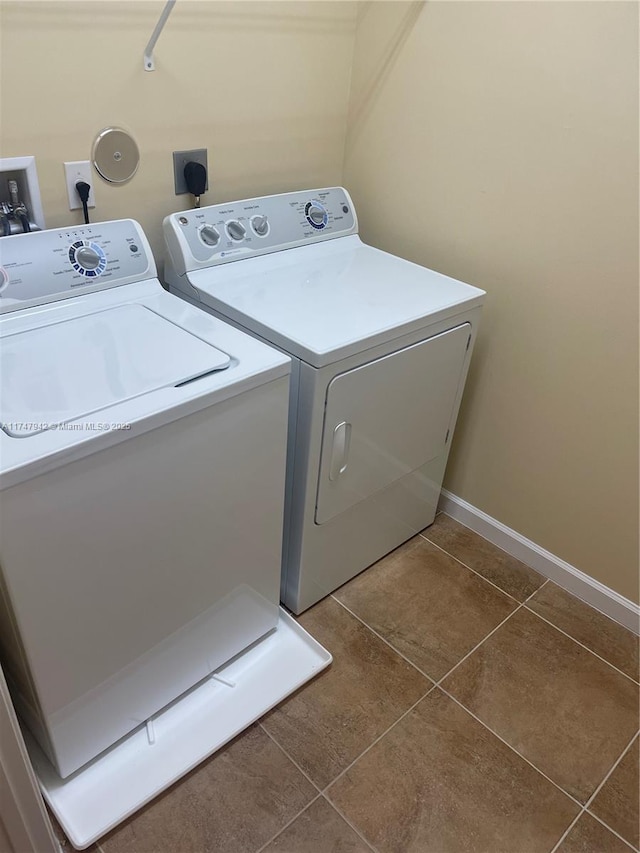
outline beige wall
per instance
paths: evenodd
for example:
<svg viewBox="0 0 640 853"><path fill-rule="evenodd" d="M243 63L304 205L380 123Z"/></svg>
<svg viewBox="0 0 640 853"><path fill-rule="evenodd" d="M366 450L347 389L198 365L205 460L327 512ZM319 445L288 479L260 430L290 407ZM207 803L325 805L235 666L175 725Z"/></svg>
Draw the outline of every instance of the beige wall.
<svg viewBox="0 0 640 853"><path fill-rule="evenodd" d="M476 350L445 485L449 490L630 599L638 600L638 4L599 2L380 3L361 4L357 33L350 118L344 177L359 210L363 239L484 288L488 292L481 336Z"/></svg>
<svg viewBox="0 0 640 853"><path fill-rule="evenodd" d="M96 178L96 220L129 216L141 220L157 255L161 254L161 220L167 213L190 206L189 196L174 196L172 150L207 147L210 167L210 191L203 199L208 202L340 182L341 176L356 9L353 3L275 2L207 2L203 0L178 0L155 50L156 70L150 74L142 70L143 50L166 3L146 0L70 2L7 0L1 3L0 151L3 156L36 155L47 226L54 227L82 221L78 213L68 211L62 161L89 159L94 135L107 125L122 125L131 130L142 152L139 172L128 185L113 187Z"/></svg>

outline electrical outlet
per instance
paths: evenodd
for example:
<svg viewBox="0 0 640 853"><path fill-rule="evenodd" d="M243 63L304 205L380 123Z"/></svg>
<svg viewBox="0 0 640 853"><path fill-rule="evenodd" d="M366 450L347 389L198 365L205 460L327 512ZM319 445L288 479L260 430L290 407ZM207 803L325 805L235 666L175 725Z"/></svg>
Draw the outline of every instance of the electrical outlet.
<svg viewBox="0 0 640 853"><path fill-rule="evenodd" d="M90 161L72 161L64 163L66 183L70 210L82 208L82 204L75 186L78 181L83 181L89 184L91 188L88 200L88 208L95 208L95 200Z"/></svg>
<svg viewBox="0 0 640 853"><path fill-rule="evenodd" d="M207 149L195 149L183 151L173 151L174 180L175 195L185 194L189 192L184 176L184 168L187 163L191 161L199 163L207 169ZM208 174L205 190L208 190Z"/></svg>

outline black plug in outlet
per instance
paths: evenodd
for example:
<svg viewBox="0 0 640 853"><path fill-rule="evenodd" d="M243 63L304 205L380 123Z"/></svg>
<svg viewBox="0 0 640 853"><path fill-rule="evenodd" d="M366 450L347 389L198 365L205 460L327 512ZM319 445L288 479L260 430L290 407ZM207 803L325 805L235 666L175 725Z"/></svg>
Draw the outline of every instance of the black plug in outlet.
<svg viewBox="0 0 640 853"><path fill-rule="evenodd" d="M207 173L206 168L201 164L190 160L185 167L184 174L189 192L194 196L195 207L200 208L200 199L206 190L207 182Z"/></svg>
<svg viewBox="0 0 640 853"><path fill-rule="evenodd" d="M190 193L188 188L184 173L185 166L190 162L200 163L207 170L207 149L192 149L194 150L177 151L173 151L174 180L175 192L176 195ZM208 180L204 190L208 190Z"/></svg>

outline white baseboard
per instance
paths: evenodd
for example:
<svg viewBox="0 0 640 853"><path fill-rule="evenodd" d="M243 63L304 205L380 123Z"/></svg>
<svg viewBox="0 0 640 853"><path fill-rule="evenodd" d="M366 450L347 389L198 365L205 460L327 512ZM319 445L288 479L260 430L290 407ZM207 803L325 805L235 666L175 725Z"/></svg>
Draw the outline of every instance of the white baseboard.
<svg viewBox="0 0 640 853"><path fill-rule="evenodd" d="M453 518L598 610L637 634L640 634L640 607L618 593L538 545L462 499L443 489L438 507Z"/></svg>

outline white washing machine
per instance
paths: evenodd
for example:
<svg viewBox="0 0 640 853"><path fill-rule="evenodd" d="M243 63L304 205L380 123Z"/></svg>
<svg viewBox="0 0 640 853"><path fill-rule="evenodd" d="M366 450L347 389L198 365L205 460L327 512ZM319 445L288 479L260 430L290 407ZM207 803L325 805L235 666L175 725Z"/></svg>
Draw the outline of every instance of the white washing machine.
<svg viewBox="0 0 640 853"><path fill-rule="evenodd" d="M165 279L171 290L291 355L292 369L281 599L298 614L432 522L434 518L456 418L479 323L483 291L361 243L353 202L344 188L327 188L231 202L170 215L163 221L167 252Z"/></svg>
<svg viewBox="0 0 640 853"><path fill-rule="evenodd" d="M329 656L300 666L300 650L280 649L278 667L289 661L290 684L271 678L251 694L241 676L210 685L204 700L216 706L198 730L185 718L166 740L157 742L149 721L163 708L263 637L262 662L247 658L240 669L262 672L276 633L286 641L279 602L290 362L289 357L167 293L160 285L147 240L135 221L124 220L3 238L0 242L0 650L18 711L61 778L72 776L67 788L37 757L33 760L63 799L76 788L82 796L71 808L82 825L72 840L82 847L155 794L328 663ZM152 748L145 777L143 753L114 747L112 765L102 759L89 763L84 788L82 767L133 730ZM223 693L235 707L225 710Z"/></svg>

